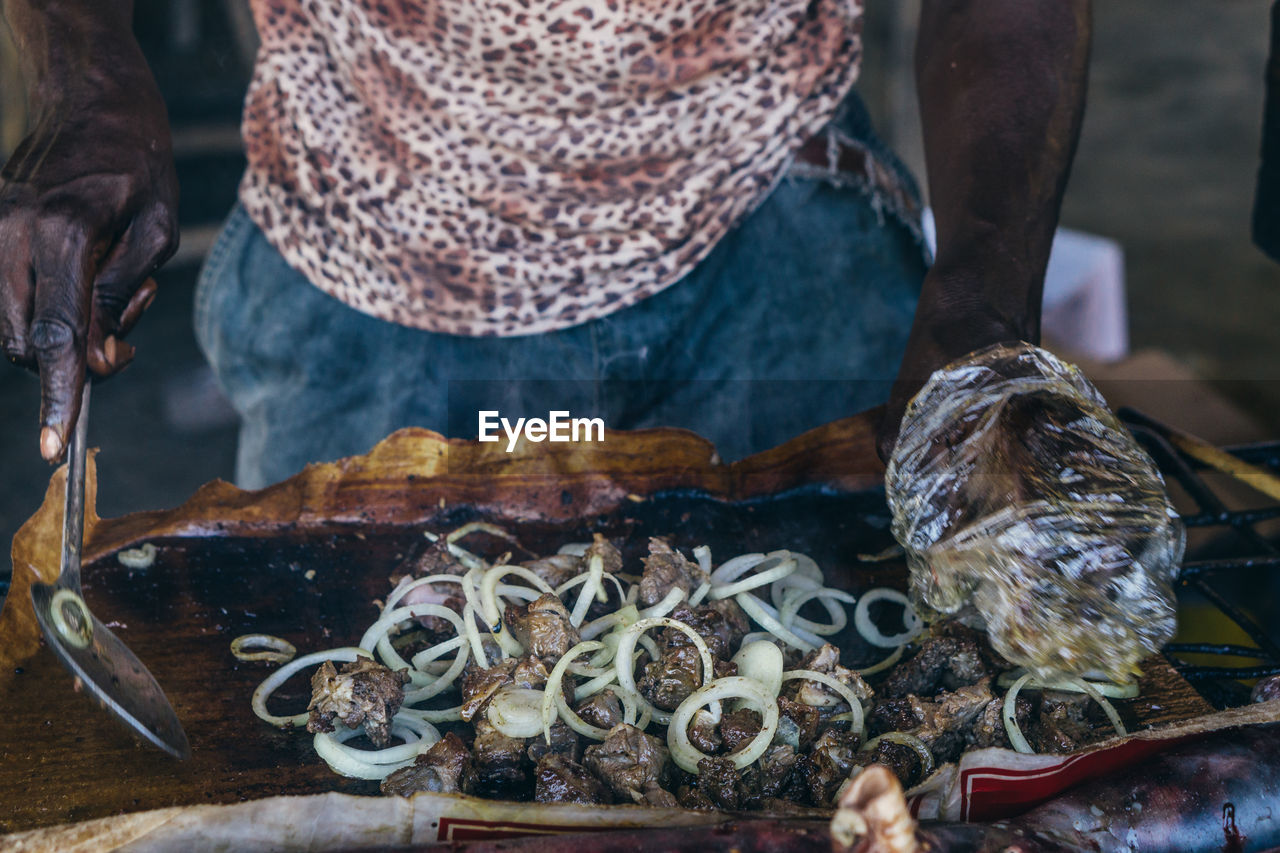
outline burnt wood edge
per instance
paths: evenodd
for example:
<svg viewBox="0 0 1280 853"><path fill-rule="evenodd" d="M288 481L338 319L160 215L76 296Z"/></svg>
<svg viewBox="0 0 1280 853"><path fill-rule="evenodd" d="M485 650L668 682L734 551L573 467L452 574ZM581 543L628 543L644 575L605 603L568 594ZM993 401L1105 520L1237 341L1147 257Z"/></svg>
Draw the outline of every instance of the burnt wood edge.
<svg viewBox="0 0 1280 853"><path fill-rule="evenodd" d="M204 485L179 507L104 519L97 515L96 451L91 452L87 466L84 563L151 537L266 536L278 531L341 526L423 524L459 505L512 518L556 522L608 513L628 501L667 491L696 490L726 501L739 501L815 485L852 493L881 486L884 469L875 452L875 431L882 410L877 408L813 429L777 447L733 463L720 462L713 443L691 432L674 428L608 432L599 444L522 443L508 454L504 444L448 439L433 431L413 427L393 433L364 455L309 466L297 475L260 491L245 491L219 479ZM13 582L0 615L0 690L13 678L14 668L39 650L40 634L28 596L33 578L52 582L58 573L65 465L52 474L43 504L18 532L12 544Z"/></svg>

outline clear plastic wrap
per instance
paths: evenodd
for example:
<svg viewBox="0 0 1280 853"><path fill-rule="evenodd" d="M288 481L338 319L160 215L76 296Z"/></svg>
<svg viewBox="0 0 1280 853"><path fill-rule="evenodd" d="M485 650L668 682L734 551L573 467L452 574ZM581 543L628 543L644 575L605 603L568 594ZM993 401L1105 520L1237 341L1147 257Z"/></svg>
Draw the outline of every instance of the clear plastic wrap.
<svg viewBox="0 0 1280 853"><path fill-rule="evenodd" d="M1158 650L1175 632L1175 602L1172 586L1185 547L1185 533L1154 464L1109 410L1098 392L1075 367L1031 344L999 345L975 352L935 373L909 405L885 477L894 535L905 549L911 573L911 597L923 615L954 614L985 625L996 650L1008 660L1044 676L1094 674L1122 682L1138 672L1138 660Z"/></svg>

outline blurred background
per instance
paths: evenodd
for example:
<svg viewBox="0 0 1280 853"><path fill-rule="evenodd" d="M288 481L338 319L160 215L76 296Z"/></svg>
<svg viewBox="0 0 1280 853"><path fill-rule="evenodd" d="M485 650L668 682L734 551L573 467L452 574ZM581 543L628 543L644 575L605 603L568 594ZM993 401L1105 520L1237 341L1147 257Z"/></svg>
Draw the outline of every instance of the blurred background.
<svg viewBox="0 0 1280 853"><path fill-rule="evenodd" d="M1280 269L1250 245L1249 222L1258 160L1269 5L1255 0L1127 0L1096 3L1092 71L1083 134L1063 213L1063 226L1107 239L1085 243L1087 262L1073 276L1078 287L1056 296L1057 328L1064 337L1098 343L1079 352L1111 393L1219 443L1280 437L1280 335ZM206 481L233 474L235 421L204 367L191 332L192 291L201 261L234 199L243 162L238 132L241 103L257 42L245 0L136 0L136 30L169 105L181 187L182 249L159 275L160 297L131 337L139 353L129 370L95 390L90 443L101 448L99 511L104 516L175 506ZM885 135L920 175L924 174L910 65L917 0L867 0L866 61L861 90ZM38 388L33 377L6 367L0 372L0 540L5 546L42 500L50 472L37 453ZM0 140L7 152L22 136L26 119L11 47L0 51Z"/></svg>

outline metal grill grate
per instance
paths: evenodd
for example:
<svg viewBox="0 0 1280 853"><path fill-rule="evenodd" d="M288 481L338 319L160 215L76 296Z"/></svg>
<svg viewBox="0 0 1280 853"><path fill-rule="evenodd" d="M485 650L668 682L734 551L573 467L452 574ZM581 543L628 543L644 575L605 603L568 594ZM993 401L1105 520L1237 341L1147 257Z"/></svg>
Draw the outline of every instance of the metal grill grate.
<svg viewBox="0 0 1280 853"><path fill-rule="evenodd" d="M1209 700L1220 706L1248 700L1237 680L1258 678L1280 673L1280 646L1275 628L1270 630L1243 608L1238 591L1222 589L1224 585L1244 580L1244 588L1261 589L1257 574L1280 568L1280 547L1257 530L1259 523L1280 518L1280 505L1240 511L1231 511L1198 473L1206 466L1177 448L1169 439L1170 429L1135 410L1121 408L1118 413L1139 442L1149 451L1167 480L1178 483L1196 505L1195 512L1182 514L1188 528L1220 528L1237 536L1232 556L1185 560L1177 582L1180 596L1186 591L1194 591L1239 627L1255 645L1219 643L1170 643L1162 650L1169 662ZM1280 442L1268 442L1226 449L1233 457L1273 472L1280 472ZM1257 661L1256 665L1240 666L1192 664L1181 658L1187 654L1248 658Z"/></svg>

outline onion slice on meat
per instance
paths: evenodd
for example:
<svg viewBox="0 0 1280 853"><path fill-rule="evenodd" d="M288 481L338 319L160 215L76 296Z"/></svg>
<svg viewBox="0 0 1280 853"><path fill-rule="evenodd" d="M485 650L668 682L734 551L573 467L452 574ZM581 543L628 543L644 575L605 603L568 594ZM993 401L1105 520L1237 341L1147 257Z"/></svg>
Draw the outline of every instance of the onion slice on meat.
<svg viewBox="0 0 1280 853"><path fill-rule="evenodd" d="M1087 685L1104 697L1123 699L1134 698L1139 695L1139 687L1136 681L1125 684L1111 682L1087 680L1082 678L1049 679L1048 680L1036 679L1026 685L1026 689L1043 689L1067 692L1088 693L1088 689L1080 685ZM1026 670L1018 669L1002 673L997 679L997 686L1008 688Z"/></svg>
<svg viewBox="0 0 1280 853"><path fill-rule="evenodd" d="M410 580L406 578L392 590L383 609L383 613L387 612L406 595L413 590L426 586L432 586L437 583L453 583L462 585L464 580L463 576L443 574L436 574Z"/></svg>
<svg viewBox="0 0 1280 853"><path fill-rule="evenodd" d="M559 597L563 598L566 593L576 587L586 582L589 578L589 573L583 572L566 581L554 589L554 593ZM614 575L606 572L602 575L604 579L611 581L618 593L620 601L625 599L627 593L620 580Z"/></svg>
<svg viewBox="0 0 1280 853"><path fill-rule="evenodd" d="M458 651L447 669L434 680L405 693L404 703L413 704L435 696L447 689L455 682L465 666L470 653L464 635L456 637L433 646L414 655L412 662L413 671L421 672L425 666L451 651Z"/></svg>
<svg viewBox="0 0 1280 853"><path fill-rule="evenodd" d="M1016 720L1016 696L1025 687L1035 687L1046 688L1045 684L1035 679L1034 673L1027 672L1016 679L1005 695L1002 713L1002 719L1011 744L1019 753L1032 754L1034 750L1022 732ZM1127 731L1115 708L1098 689L1096 685L1079 678L1070 678L1063 682L1052 682L1055 686L1047 689L1062 689L1056 685L1064 683L1072 685L1069 689L1085 693L1100 705L1119 736L1125 736Z"/></svg>
<svg viewBox="0 0 1280 853"><path fill-rule="evenodd" d="M749 643L743 643L731 662L737 666L737 672L739 676L750 678L758 682L764 690L765 694L776 699L781 689L784 666L784 658L782 652L775 643L767 640L761 640Z"/></svg>
<svg viewBox="0 0 1280 853"><path fill-rule="evenodd" d="M920 760L922 769L919 779L923 780L931 774L935 766L935 761L930 750L919 737L905 732L891 731L869 740L861 747L860 751L873 751L881 741L896 743L909 747L915 751Z"/></svg>
<svg viewBox="0 0 1280 853"><path fill-rule="evenodd" d="M530 738L535 736L542 730L541 710L542 698L545 692L536 689L507 686L498 690L489 702L486 708L487 720L503 735L514 738Z"/></svg>
<svg viewBox="0 0 1280 853"><path fill-rule="evenodd" d="M332 733L317 732L312 742L317 754L336 772L346 777L370 780L382 780L396 770L414 763L417 756L441 739L437 730L416 720L411 723L398 715L392 720L391 733L405 740L403 744L376 750L362 750L346 746L345 742L363 733L361 729L347 729L343 727ZM429 732L422 731L421 726L428 726ZM414 731L412 725L417 725L420 730Z"/></svg>
<svg viewBox="0 0 1280 853"><path fill-rule="evenodd" d="M481 612L490 631L505 655L516 658L524 653L523 648L504 626L496 592L498 581L508 575L515 575L530 583L536 589L545 594L554 594L552 588L539 576L533 571L518 565L503 564L485 571L480 581L480 594Z"/></svg>
<svg viewBox="0 0 1280 853"><path fill-rule="evenodd" d="M864 713L861 702L851 688L827 674L811 670L792 670L782 673L782 682L799 679L809 680L822 684L835 692L850 705L850 711L831 717L832 721L848 720L851 724L851 731L861 734L864 730Z"/></svg>
<svg viewBox="0 0 1280 853"><path fill-rule="evenodd" d="M665 616L673 611L685 598L685 592L678 587L674 587L668 592L660 602L639 612L640 618L653 618Z"/></svg>
<svg viewBox="0 0 1280 853"><path fill-rule="evenodd" d="M541 701L542 730L545 741L549 744L551 740L550 730L555 711L555 697L561 695L563 679L570 665L576 657L587 652L605 648L605 643L598 641L590 640L579 643L568 649L552 669L548 676ZM571 727L574 725L566 719Z"/></svg>
<svg viewBox="0 0 1280 853"><path fill-rule="evenodd" d="M778 619L772 607L749 593L739 593L734 599L748 616L772 634L793 647L805 652L812 651L822 644L821 639L798 629L794 630L786 628Z"/></svg>
<svg viewBox="0 0 1280 853"><path fill-rule="evenodd" d="M362 648L341 647L312 653L295 659L267 677L254 691L251 702L252 709L259 718L270 724L279 728L289 728L305 725L309 716L307 711L286 717L272 715L267 711L266 702L269 697L294 674L311 665L317 665L327 661L351 662L360 656L372 659L374 655Z"/></svg>
<svg viewBox="0 0 1280 853"><path fill-rule="evenodd" d="M632 696L639 708L648 713L654 721L664 724L668 724L672 717L671 713L658 709L640 694L634 679L634 661L633 654L638 640L644 632L656 627L672 628L685 634L699 651L702 667L702 677L704 685L714 676L713 658L703 638L691 627L685 623L666 617L652 617L637 621L622 631L619 640L615 660L618 675L617 680L620 689ZM718 720L719 708L715 712ZM657 656L651 652L656 661Z"/></svg>
<svg viewBox="0 0 1280 853"><path fill-rule="evenodd" d="M441 605L424 602L395 608L385 613L367 629L357 646L371 652L376 649L383 662L391 669L412 669L393 647L390 641L390 633L397 625L411 618L423 616L432 616L450 621L461 633L462 629L462 618L455 611Z"/></svg>
<svg viewBox="0 0 1280 853"><path fill-rule="evenodd" d="M788 551L772 552L763 560L751 568L755 570L750 576L731 582L713 583L707 597L713 600L727 598L765 586L787 577L797 570L797 562Z"/></svg>
<svg viewBox="0 0 1280 853"><path fill-rule="evenodd" d="M724 700L736 698L743 699L762 713L761 731L744 747L728 755L738 770L758 760L770 744L777 730L779 713L776 701L766 694L759 682L740 676L730 676L711 681L691 693L675 710L670 717L667 738L672 759L686 772L698 774L698 762L706 756L690 742L687 730L694 714L704 706Z"/></svg>
<svg viewBox="0 0 1280 853"><path fill-rule="evenodd" d="M602 582L604 572L602 555L594 551L588 560L587 573L587 578L570 615L570 623L576 628L582 625L593 600L607 601L607 595Z"/></svg>

